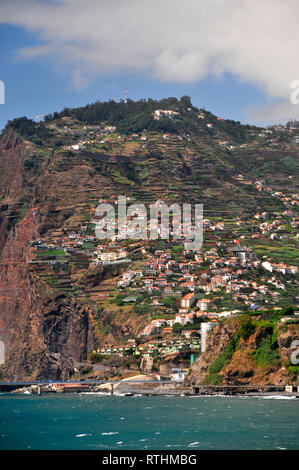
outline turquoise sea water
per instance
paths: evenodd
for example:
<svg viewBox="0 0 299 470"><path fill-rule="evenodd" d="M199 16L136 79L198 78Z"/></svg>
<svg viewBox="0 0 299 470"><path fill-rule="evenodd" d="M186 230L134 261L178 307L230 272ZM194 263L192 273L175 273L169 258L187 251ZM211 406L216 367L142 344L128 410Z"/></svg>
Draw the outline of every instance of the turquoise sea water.
<svg viewBox="0 0 299 470"><path fill-rule="evenodd" d="M0 449L66 450L145 449L151 450L254 449L299 449L299 400L278 398L198 397L148 397L136 396L132 397L106 396L95 394L33 395L19 395L1 394L0 399Z"/></svg>

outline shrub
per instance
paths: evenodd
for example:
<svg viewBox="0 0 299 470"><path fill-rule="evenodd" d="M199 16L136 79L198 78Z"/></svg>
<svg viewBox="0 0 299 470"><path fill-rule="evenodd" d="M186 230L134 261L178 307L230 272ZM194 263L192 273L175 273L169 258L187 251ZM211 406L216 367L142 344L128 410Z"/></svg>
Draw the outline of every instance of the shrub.
<svg viewBox="0 0 299 470"><path fill-rule="evenodd" d="M205 378L204 383L210 385L219 385L221 381L219 377L216 373L209 373Z"/></svg>
<svg viewBox="0 0 299 470"><path fill-rule="evenodd" d="M239 335L235 334L231 339L223 351L218 357L211 365L209 368L209 373L214 374L216 374L229 364L233 354L235 351L237 347L239 339Z"/></svg>
<svg viewBox="0 0 299 470"><path fill-rule="evenodd" d="M278 351L276 347L276 343L273 344L272 337L268 336L261 344L259 348L252 355L253 359L257 366L262 366L260 367L266 366L271 364L279 359L279 355Z"/></svg>
<svg viewBox="0 0 299 470"><path fill-rule="evenodd" d="M103 355L100 354L96 352L91 352L88 357L91 363L98 363L102 361L103 359Z"/></svg>
<svg viewBox="0 0 299 470"><path fill-rule="evenodd" d="M288 374L291 375L297 375L299 371L299 365L292 365L288 367Z"/></svg>
<svg viewBox="0 0 299 470"><path fill-rule="evenodd" d="M239 333L241 338L247 339L253 334L255 330L255 326L252 320L249 315L245 315L240 318L240 326Z"/></svg>
<svg viewBox="0 0 299 470"><path fill-rule="evenodd" d="M220 383L220 379L218 373L230 363L232 357L238 346L240 335L239 330L231 339L223 351L218 357L211 365L208 370L208 374L205 378L204 382L207 384L216 385Z"/></svg>
<svg viewBox="0 0 299 470"><path fill-rule="evenodd" d="M281 315L287 315L285 316L294 315L294 311L293 307L287 307L283 309L282 309L281 313L283 314Z"/></svg>
<svg viewBox="0 0 299 470"><path fill-rule="evenodd" d="M181 324L179 323L174 323L173 328L173 334L177 335L180 334L183 328Z"/></svg>

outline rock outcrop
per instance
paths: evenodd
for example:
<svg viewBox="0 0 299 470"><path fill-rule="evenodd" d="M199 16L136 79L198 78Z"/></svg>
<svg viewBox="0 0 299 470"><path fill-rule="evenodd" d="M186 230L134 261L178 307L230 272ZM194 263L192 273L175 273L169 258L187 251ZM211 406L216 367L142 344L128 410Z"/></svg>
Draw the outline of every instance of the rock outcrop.
<svg viewBox="0 0 299 470"><path fill-rule="evenodd" d="M223 385L283 385L293 383L298 384L298 372L290 370L290 359L292 351L291 346L292 342L299 339L299 329L298 324L277 324L277 360L273 360L270 364L260 365L254 359L254 354L265 340L268 336L267 328L261 323L251 335L246 339L240 337L237 347L232 356L228 364L221 369L218 374L219 383ZM187 380L187 384L203 384L207 382L210 367L221 354L229 342L239 330L239 319L226 320L222 325L218 324L208 335L206 352L200 355L193 365Z"/></svg>

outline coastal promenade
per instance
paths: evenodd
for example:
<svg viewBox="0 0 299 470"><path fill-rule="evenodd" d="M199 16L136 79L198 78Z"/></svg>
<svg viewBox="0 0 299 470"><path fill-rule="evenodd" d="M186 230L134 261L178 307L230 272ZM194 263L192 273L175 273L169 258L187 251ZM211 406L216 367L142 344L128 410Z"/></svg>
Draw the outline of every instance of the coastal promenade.
<svg viewBox="0 0 299 470"><path fill-rule="evenodd" d="M147 379L133 377L132 379L114 380L95 380L73 381L36 381L0 382L0 392L9 393L33 393L39 395L52 392L56 393L89 392L104 392L102 393L132 395L136 394L151 395L167 395L165 394L192 396L218 395L233 396L263 394L283 394L295 396L299 398L299 387L295 386L275 385L213 385L193 384L187 387L182 383L169 380L152 380L150 377Z"/></svg>
<svg viewBox="0 0 299 470"><path fill-rule="evenodd" d="M173 387L179 384L173 381L167 380L160 381L156 380L134 380L134 378L130 380L95 380L73 381L27 381L5 382L0 382L0 392L13 392L22 389L31 389L33 393L41 394L43 392L67 392L98 391L107 389L113 394L115 388L121 385L126 387L132 385L141 386L148 385L151 389L151 386L168 387Z"/></svg>

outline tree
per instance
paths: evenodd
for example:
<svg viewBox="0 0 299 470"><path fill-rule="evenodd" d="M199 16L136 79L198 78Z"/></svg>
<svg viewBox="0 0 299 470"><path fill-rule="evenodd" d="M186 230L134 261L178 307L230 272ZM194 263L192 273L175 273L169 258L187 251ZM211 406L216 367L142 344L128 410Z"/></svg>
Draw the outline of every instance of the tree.
<svg viewBox="0 0 299 470"><path fill-rule="evenodd" d="M192 108L191 98L189 96L185 95L181 97L180 100L179 104L181 105L183 109Z"/></svg>
<svg viewBox="0 0 299 470"><path fill-rule="evenodd" d="M183 328L181 324L179 323L174 323L173 328L173 333L176 334L180 334Z"/></svg>
<svg viewBox="0 0 299 470"><path fill-rule="evenodd" d="M253 334L255 330L255 326L250 316L248 315L243 315L240 319L240 328L239 332L241 337L245 339L247 339Z"/></svg>
<svg viewBox="0 0 299 470"><path fill-rule="evenodd" d="M123 355L126 356L133 356L134 352L134 349L132 348L127 349L129 350L124 351Z"/></svg>
<svg viewBox="0 0 299 470"><path fill-rule="evenodd" d="M282 314L285 315L294 315L294 311L293 307L287 307L283 309L282 310Z"/></svg>

